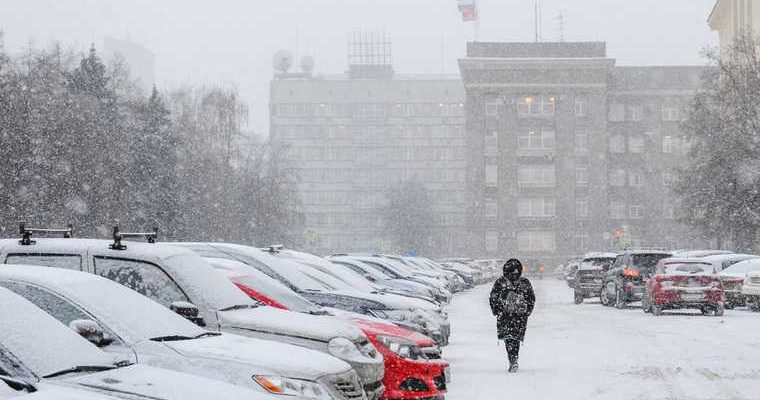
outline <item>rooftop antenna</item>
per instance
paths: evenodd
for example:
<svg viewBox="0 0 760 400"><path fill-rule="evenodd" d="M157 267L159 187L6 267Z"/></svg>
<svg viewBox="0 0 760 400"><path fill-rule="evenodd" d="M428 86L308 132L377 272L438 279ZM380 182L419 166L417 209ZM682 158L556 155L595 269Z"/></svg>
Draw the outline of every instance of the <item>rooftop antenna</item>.
<svg viewBox="0 0 760 400"><path fill-rule="evenodd" d="M534 3L534 42L537 43L539 42L539 29L538 25L539 23L539 19L538 12L539 14L538 7L538 2Z"/></svg>
<svg viewBox="0 0 760 400"><path fill-rule="evenodd" d="M564 16L561 12L555 19L557 20L558 28L558 38L560 42L564 42L565 37L565 33Z"/></svg>

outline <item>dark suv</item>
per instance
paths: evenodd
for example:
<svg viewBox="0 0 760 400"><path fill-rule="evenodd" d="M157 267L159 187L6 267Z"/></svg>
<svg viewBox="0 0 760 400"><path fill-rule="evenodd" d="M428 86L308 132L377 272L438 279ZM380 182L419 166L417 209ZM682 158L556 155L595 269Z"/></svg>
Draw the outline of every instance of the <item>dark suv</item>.
<svg viewBox="0 0 760 400"><path fill-rule="evenodd" d="M581 304L585 299L599 296L602 286L604 276L616 260L617 253L590 253L585 255L579 266L575 275L574 292L574 300L575 304Z"/></svg>
<svg viewBox="0 0 760 400"><path fill-rule="evenodd" d="M629 303L642 300L646 280L654 273L657 263L662 259L670 257L672 253L660 250L627 250L617 257L612 267L604 276L600 296L601 304L607 306L614 306L621 309L626 307Z"/></svg>

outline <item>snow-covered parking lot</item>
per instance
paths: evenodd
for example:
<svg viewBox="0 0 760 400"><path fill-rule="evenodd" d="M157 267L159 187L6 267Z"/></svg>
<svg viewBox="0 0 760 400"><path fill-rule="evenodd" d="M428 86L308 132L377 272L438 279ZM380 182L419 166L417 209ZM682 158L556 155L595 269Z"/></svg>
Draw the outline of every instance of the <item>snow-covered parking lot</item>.
<svg viewBox="0 0 760 400"><path fill-rule="evenodd" d="M501 344L497 345L494 320L488 306L489 284L456 295L449 310L453 330L451 344L445 351L445 357L452 365L453 380L447 398L451 400L553 399L570 400L672 399L677 400L760 399L760 314L741 309L727 310L723 317L703 316L697 312L667 313L659 317L643 313L639 307L622 310L602 307L597 300L588 300L582 305L574 305L572 292L561 280L532 280L538 297L536 310L529 323L528 332L520 358L520 373L506 374L506 354Z"/></svg>

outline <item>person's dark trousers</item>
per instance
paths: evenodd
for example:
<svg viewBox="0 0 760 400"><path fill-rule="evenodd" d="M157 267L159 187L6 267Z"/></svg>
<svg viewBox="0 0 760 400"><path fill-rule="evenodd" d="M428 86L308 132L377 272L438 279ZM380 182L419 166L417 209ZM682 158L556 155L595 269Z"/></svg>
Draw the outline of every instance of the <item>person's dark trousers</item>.
<svg viewBox="0 0 760 400"><path fill-rule="evenodd" d="M518 361L520 346L520 341L516 339L508 338L504 340L508 357L510 364L514 364Z"/></svg>

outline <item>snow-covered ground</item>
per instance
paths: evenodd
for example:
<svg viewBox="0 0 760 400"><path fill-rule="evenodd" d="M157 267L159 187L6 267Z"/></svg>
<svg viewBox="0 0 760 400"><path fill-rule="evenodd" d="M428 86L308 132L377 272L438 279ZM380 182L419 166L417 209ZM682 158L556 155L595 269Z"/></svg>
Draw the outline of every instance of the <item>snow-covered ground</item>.
<svg viewBox="0 0 760 400"><path fill-rule="evenodd" d="M506 374L506 353L502 344L497 345L494 320L488 306L489 284L455 295L450 311L453 332L450 345L445 351L445 357L452 365L452 382L446 399L453 400L553 399L572 400L670 399L677 400L760 399L760 313L752 313L744 309L728 310L723 317L705 316L688 312L670 313L657 317L643 313L639 307L622 310L602 307L597 300L590 300L582 305L574 305L572 291L561 280L532 280L538 298L536 309L529 323L527 336L520 358L520 373Z"/></svg>

